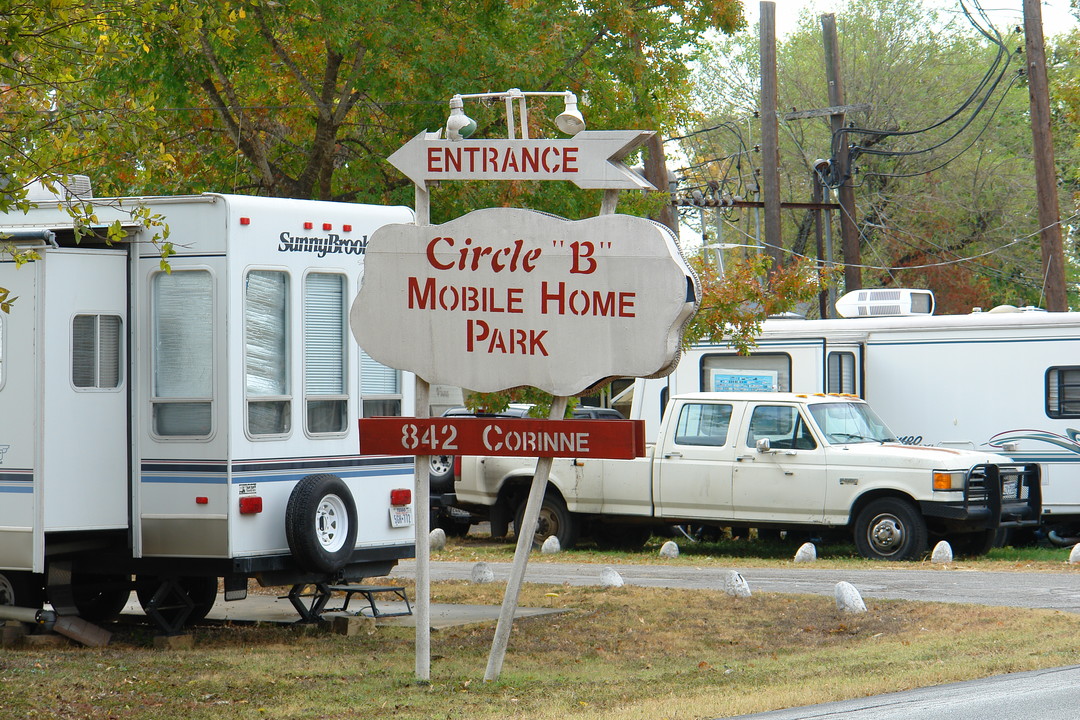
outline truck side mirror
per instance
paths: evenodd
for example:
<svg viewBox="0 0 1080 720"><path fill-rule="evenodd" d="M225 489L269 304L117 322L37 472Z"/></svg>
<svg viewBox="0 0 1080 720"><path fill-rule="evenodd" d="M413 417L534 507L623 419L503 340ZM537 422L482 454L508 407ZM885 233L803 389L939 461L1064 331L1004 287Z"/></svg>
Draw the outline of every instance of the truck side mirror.
<svg viewBox="0 0 1080 720"><path fill-rule="evenodd" d="M771 444L769 438L761 438L756 441L756 448L757 452L762 453L771 452Z"/></svg>

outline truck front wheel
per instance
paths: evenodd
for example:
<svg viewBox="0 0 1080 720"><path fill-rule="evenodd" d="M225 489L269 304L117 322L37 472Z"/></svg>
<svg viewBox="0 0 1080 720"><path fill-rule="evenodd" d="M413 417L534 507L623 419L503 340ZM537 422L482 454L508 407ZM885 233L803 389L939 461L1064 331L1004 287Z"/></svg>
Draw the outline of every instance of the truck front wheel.
<svg viewBox="0 0 1080 720"><path fill-rule="evenodd" d="M859 553L867 559L898 560L916 559L926 551L928 534L925 521L912 504L899 498L880 498L869 503L857 516L854 531L854 540Z"/></svg>
<svg viewBox="0 0 1080 720"><path fill-rule="evenodd" d="M580 528L578 519L568 510L564 501L557 495L547 494L544 498L539 515L533 543L539 547L548 536L557 536L561 549L571 549L576 543ZM522 526L527 500L523 500L518 507L515 517L515 534Z"/></svg>

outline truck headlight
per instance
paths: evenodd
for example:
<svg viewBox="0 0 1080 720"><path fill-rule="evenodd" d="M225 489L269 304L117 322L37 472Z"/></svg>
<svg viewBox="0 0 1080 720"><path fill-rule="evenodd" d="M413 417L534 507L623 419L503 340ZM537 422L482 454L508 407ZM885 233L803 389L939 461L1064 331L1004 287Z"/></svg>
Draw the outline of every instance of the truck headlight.
<svg viewBox="0 0 1080 720"><path fill-rule="evenodd" d="M935 491L962 490L964 487L966 472L962 471L933 471L933 488Z"/></svg>

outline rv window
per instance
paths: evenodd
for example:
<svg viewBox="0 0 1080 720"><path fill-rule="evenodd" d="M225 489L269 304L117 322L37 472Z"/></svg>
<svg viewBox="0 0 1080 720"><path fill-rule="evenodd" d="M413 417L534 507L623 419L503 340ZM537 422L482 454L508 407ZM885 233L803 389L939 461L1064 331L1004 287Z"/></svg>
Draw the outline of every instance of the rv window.
<svg viewBox="0 0 1080 720"><path fill-rule="evenodd" d="M827 387L826 392L835 393L857 394L856 390L855 369L855 355L850 352L830 352L828 356L828 364Z"/></svg>
<svg viewBox="0 0 1080 720"><path fill-rule="evenodd" d="M210 436L212 427L213 363L213 311L212 280L209 271L174 271L170 273L156 273L152 280L152 410L154 433L159 436Z"/></svg>
<svg viewBox="0 0 1080 720"><path fill-rule="evenodd" d="M311 434L344 433L347 429L346 348L346 315L345 276L322 273L311 273L304 278L304 388L307 432Z"/></svg>
<svg viewBox="0 0 1080 720"><path fill-rule="evenodd" d="M1080 366L1051 367L1046 373L1046 414L1051 418L1080 418Z"/></svg>
<svg viewBox="0 0 1080 720"><path fill-rule="evenodd" d="M700 391L790 391L791 359L787 353L756 353L749 356L730 354L709 354L702 357L701 364Z"/></svg>
<svg viewBox="0 0 1080 720"><path fill-rule="evenodd" d="M6 375L5 376L4 355L4 325L5 321L4 317L0 314L0 389L3 388Z"/></svg>
<svg viewBox="0 0 1080 720"><path fill-rule="evenodd" d="M122 322L120 316L110 315L75 315L72 324L72 382L76 388L110 389L119 387L121 375L121 336Z"/></svg>
<svg viewBox="0 0 1080 720"><path fill-rule="evenodd" d="M253 436L264 435L280 436L289 432L291 427L291 400L289 382L289 361L288 304L289 278L286 273L277 271L250 271L247 276L245 287L244 327L245 341L245 384L247 400L248 433Z"/></svg>
<svg viewBox="0 0 1080 720"><path fill-rule="evenodd" d="M401 389L400 372L376 361L361 349L360 354L360 362L362 409L363 417L386 416L397 416L401 414Z"/></svg>

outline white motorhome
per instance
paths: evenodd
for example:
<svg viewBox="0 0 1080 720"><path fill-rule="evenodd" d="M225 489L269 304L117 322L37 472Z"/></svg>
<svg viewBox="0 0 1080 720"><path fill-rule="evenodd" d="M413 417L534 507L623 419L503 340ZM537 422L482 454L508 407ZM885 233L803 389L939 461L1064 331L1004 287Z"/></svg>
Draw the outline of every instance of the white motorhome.
<svg viewBox="0 0 1080 720"><path fill-rule="evenodd" d="M227 600L244 598L250 577L267 586L338 582L385 575L400 558L414 557L412 457L360 457L356 417L395 414L413 406L411 378L374 362L355 346L347 329L347 313L361 276L367 237L381 225L414 221L410 208L209 194L195 196L100 199L91 201L101 226L120 221L128 240L112 247L91 236L76 242L71 217L55 198L38 197L36 209L0 215L0 235L24 249L35 249L41 259L22 266L0 261L0 285L17 298L9 314L0 314L0 604L40 608L43 601L92 621L120 611L133 588L150 617L168 632L206 615L223 578ZM158 249L147 241L154 229L135 225L127 208L144 206L165 218L176 253L163 269Z"/></svg>
<svg viewBox="0 0 1080 720"><path fill-rule="evenodd" d="M903 442L910 444L996 451L1022 462L1040 462L1042 469L1043 526L1052 540L1080 536L1080 436L1074 428L1080 423L1080 312L1052 313L1006 306L964 315L934 316L925 291L869 290L851 294L844 303L856 317L820 320L768 319L751 355L741 357L727 344L702 344L687 351L669 378L637 382L631 416L646 419L648 437L652 437L667 397L687 392L746 390L846 393L865 398Z"/></svg>

